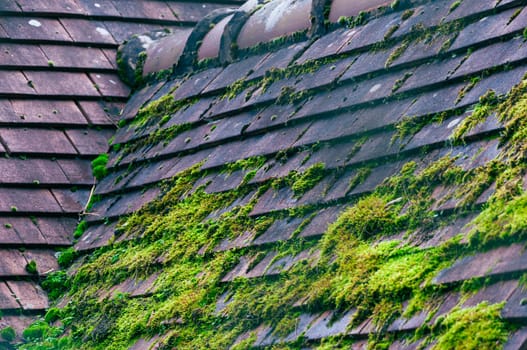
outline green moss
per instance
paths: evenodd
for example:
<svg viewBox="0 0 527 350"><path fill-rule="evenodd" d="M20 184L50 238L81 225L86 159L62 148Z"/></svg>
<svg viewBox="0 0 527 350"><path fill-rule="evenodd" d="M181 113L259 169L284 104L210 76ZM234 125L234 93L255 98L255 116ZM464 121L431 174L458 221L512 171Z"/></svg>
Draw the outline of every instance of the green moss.
<svg viewBox="0 0 527 350"><path fill-rule="evenodd" d="M32 274L36 274L38 273L36 261L32 260L27 263L25 268L28 273Z"/></svg>
<svg viewBox="0 0 527 350"><path fill-rule="evenodd" d="M499 304L489 305L486 301L474 307L463 309L454 309L445 317L439 317L434 326L435 332L438 333L436 344L431 348L435 350L458 349L497 349L502 347L507 340L510 327L500 318L500 311L504 304Z"/></svg>
<svg viewBox="0 0 527 350"><path fill-rule="evenodd" d="M358 170L356 174L350 181L348 186L347 193L351 191L357 186L366 180L371 173L371 169L370 167L366 167Z"/></svg>
<svg viewBox="0 0 527 350"><path fill-rule="evenodd" d="M65 268L71 265L71 264L75 259L77 257L77 253L75 249L72 247L69 248L64 250L60 252L59 252L57 260L60 267Z"/></svg>
<svg viewBox="0 0 527 350"><path fill-rule="evenodd" d="M52 323L60 319L61 315L61 310L55 307L51 307L53 308L49 308L44 317L44 320L48 323Z"/></svg>
<svg viewBox="0 0 527 350"><path fill-rule="evenodd" d="M342 214L334 225L331 227L329 236L333 235L337 236L350 235L362 240L371 238L379 235L381 236L394 234L398 231L397 222L397 215L396 206L387 206L388 198L372 195L358 201L357 203Z"/></svg>
<svg viewBox="0 0 527 350"><path fill-rule="evenodd" d="M0 331L0 337L4 340L8 342L12 342L16 337L16 333L14 329L11 327L6 327L1 330Z"/></svg>
<svg viewBox="0 0 527 350"><path fill-rule="evenodd" d="M50 299L53 300L57 299L60 296L70 287L70 283L67 276L66 272L62 271L56 271L47 275L44 281L42 281L42 286L47 292Z"/></svg>
<svg viewBox="0 0 527 350"><path fill-rule="evenodd" d="M76 239L78 239L83 235L86 230L88 225L86 221L85 220L81 220L83 221L80 221L75 230L73 233L73 237Z"/></svg>
<svg viewBox="0 0 527 350"><path fill-rule="evenodd" d="M485 95L480 98L480 102L474 108L471 114L467 117L458 125L454 131L451 136L454 141L458 141L462 139L465 135L475 127L486 120L496 108L498 101L497 97L493 90L489 90Z"/></svg>
<svg viewBox="0 0 527 350"><path fill-rule="evenodd" d="M449 9L449 13L453 12L456 9L461 5L462 0L457 0L455 1L454 1L451 5Z"/></svg>
<svg viewBox="0 0 527 350"><path fill-rule="evenodd" d="M316 163L311 166L303 173L295 177L295 178L291 186L291 188L296 196L299 197L311 189L324 177L325 173L325 167L323 163Z"/></svg>
<svg viewBox="0 0 527 350"><path fill-rule="evenodd" d="M107 164L108 162L108 154L105 153L100 155L91 162L92 169L92 173L95 178L100 181L103 178L108 174Z"/></svg>

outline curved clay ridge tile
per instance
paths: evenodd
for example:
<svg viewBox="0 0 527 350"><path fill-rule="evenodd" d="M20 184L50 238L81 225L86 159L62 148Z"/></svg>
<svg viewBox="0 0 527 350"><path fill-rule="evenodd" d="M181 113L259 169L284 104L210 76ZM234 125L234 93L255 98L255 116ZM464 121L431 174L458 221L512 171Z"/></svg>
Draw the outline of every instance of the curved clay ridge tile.
<svg viewBox="0 0 527 350"><path fill-rule="evenodd" d="M266 4L255 12L247 21L241 30L236 42L240 48L245 49L260 43L269 42L280 37L289 35L309 29L310 25L310 11L312 4L312 0L274 0Z"/></svg>
<svg viewBox="0 0 527 350"><path fill-rule="evenodd" d="M383 6L391 5L392 1L380 0L333 0L331 4L329 20L334 23L338 21L340 17L345 17L356 16L363 12L371 10Z"/></svg>
<svg viewBox="0 0 527 350"><path fill-rule="evenodd" d="M130 85L139 85L149 76L162 71L185 73L199 66L198 62L209 58L223 64L231 62L236 59L238 49L244 50L302 33L307 33L309 39L326 31L327 15L324 10L330 8L329 21L335 22L342 17L354 16L364 12L387 7L391 2L384 0L362 0L358 1L344 0L249 0L237 10L227 8L215 10L205 17L192 29L182 29L172 33L156 31L134 36L122 44L119 49L118 60L121 78Z"/></svg>

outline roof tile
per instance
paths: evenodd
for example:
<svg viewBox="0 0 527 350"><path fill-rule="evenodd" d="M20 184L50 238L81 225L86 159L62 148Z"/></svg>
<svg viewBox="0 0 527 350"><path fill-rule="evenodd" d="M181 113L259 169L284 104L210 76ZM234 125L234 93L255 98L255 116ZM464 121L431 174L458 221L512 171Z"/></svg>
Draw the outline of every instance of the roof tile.
<svg viewBox="0 0 527 350"><path fill-rule="evenodd" d="M0 19L0 24L8 34L11 39L30 40L57 41L71 42L71 38L58 20L38 17L4 17Z"/></svg>
<svg viewBox="0 0 527 350"><path fill-rule="evenodd" d="M120 40L115 39L112 34L106 26L104 22L100 22L92 20L71 18L62 18L60 21L71 37L73 41L78 43L105 44L117 44Z"/></svg>
<svg viewBox="0 0 527 350"><path fill-rule="evenodd" d="M94 69L113 69L113 66L101 49L85 47L74 47L62 45L41 45L40 47L45 54L49 61L45 63L57 68Z"/></svg>
<svg viewBox="0 0 527 350"><path fill-rule="evenodd" d="M81 96L97 97L101 96L86 74L81 73L65 72L37 71L26 71L24 73L29 81L31 81L34 88L40 95L59 96Z"/></svg>
<svg viewBox="0 0 527 350"><path fill-rule="evenodd" d="M60 154L73 155L77 153L63 132L58 130L29 128L0 128L0 136L7 148L9 152L18 154L22 153L47 154Z"/></svg>

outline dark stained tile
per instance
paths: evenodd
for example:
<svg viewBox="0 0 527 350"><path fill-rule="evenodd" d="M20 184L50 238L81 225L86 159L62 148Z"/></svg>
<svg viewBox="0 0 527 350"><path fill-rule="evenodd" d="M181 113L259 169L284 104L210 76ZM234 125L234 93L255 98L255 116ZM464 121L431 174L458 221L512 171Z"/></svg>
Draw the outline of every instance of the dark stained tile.
<svg viewBox="0 0 527 350"><path fill-rule="evenodd" d="M22 39L60 41L71 42L71 38L58 20L38 17L35 18L31 17L4 17L0 19L0 24L8 34L11 39Z"/></svg>
<svg viewBox="0 0 527 350"><path fill-rule="evenodd" d="M62 18L60 21L71 37L73 41L81 43L100 44L102 43L107 44L116 44L121 41L114 38L106 26L105 23L93 20L72 18Z"/></svg>
<svg viewBox="0 0 527 350"><path fill-rule="evenodd" d="M508 341L504 345L503 349L506 350L520 350L524 349L527 345L527 327L523 327L516 331L509 337Z"/></svg>
<svg viewBox="0 0 527 350"><path fill-rule="evenodd" d="M41 49L45 54L49 61L45 63L58 68L108 69L113 69L112 65L104 54L101 49L85 47L75 47L59 45L41 45Z"/></svg>
<svg viewBox="0 0 527 350"><path fill-rule="evenodd" d="M490 40L512 32L518 31L524 27L525 21L527 14L527 10L525 9L509 24L511 18L515 13L517 9L514 8L492 16L486 17L464 28L460 33L450 48L450 50L455 50L467 47L486 40Z"/></svg>
<svg viewBox="0 0 527 350"><path fill-rule="evenodd" d="M153 97L156 92L166 86L166 82L161 82L152 85L148 85L141 89L135 92L130 98L124 107L122 114L121 119L130 120L136 116L140 109L148 105L148 103L154 101ZM117 135L119 135L119 130Z"/></svg>
<svg viewBox="0 0 527 350"><path fill-rule="evenodd" d="M216 90L225 88L236 81L245 77L252 72L254 68L266 55L256 55L231 64L226 67L203 91L205 93L211 92Z"/></svg>
<svg viewBox="0 0 527 350"><path fill-rule="evenodd" d="M369 12L378 8L382 6L386 6L390 4L390 1L382 0L358 0L350 3L345 0L334 0L331 4L329 11L329 21L333 23L339 22L339 19L343 17L353 17L358 15L362 12Z"/></svg>
<svg viewBox="0 0 527 350"><path fill-rule="evenodd" d="M222 278L221 282L227 282L231 281L235 278L244 275L250 265L251 261L250 257L245 256L241 256L239 260L238 264Z"/></svg>
<svg viewBox="0 0 527 350"><path fill-rule="evenodd" d="M218 252L223 251L250 246L252 241L254 238L254 232L247 231L231 239L227 238L223 240L215 247L214 247L213 251Z"/></svg>
<svg viewBox="0 0 527 350"><path fill-rule="evenodd" d="M525 320L527 317L527 305L525 305L525 299L527 295L527 291L524 286L520 284L512 294L503 308L501 312L501 316L506 319L511 320Z"/></svg>
<svg viewBox="0 0 527 350"><path fill-rule="evenodd" d="M6 283L13 292L24 310L43 310L48 308L49 304L48 299L45 292L38 285L33 282L25 281L7 281Z"/></svg>
<svg viewBox="0 0 527 350"><path fill-rule="evenodd" d="M456 108L467 104L463 103L455 104L456 101L460 92L466 84L460 83L452 86L448 86L437 90L425 93L417 97L416 102L411 105L405 114L408 116L420 116L431 115Z"/></svg>
<svg viewBox="0 0 527 350"><path fill-rule="evenodd" d="M525 47L521 53L523 40L518 38L505 42L497 43L487 47L482 48L473 52L463 63L455 73L453 77L459 76L483 70L506 63L510 62L515 58L520 58L522 53L525 55Z"/></svg>
<svg viewBox="0 0 527 350"><path fill-rule="evenodd" d="M266 231L254 239L251 245L259 245L267 243L271 243L279 241L284 241L290 238L292 234L300 225L304 219L302 218L292 218L288 219L284 219L275 221Z"/></svg>
<svg viewBox="0 0 527 350"><path fill-rule="evenodd" d="M155 348L156 344L160 344L160 337L158 336L154 336L153 338L149 339L145 339L141 338L130 347L129 350L134 350L151 349Z"/></svg>
<svg viewBox="0 0 527 350"><path fill-rule="evenodd" d="M385 66L388 59L391 53L389 50L379 50L377 51L370 51L362 53L358 55L352 65L346 70L342 76L339 81L342 82L352 80L374 72L379 71L385 70Z"/></svg>
<svg viewBox="0 0 527 350"><path fill-rule="evenodd" d="M397 25L401 22L400 13L393 13L373 19L363 26L358 28L359 32L353 36L350 41L339 49L338 53L343 53L351 51L355 49L375 44L375 43L383 41L385 35L393 26Z"/></svg>
<svg viewBox="0 0 527 350"><path fill-rule="evenodd" d="M38 71L29 71L24 73L29 81L30 80L35 89L40 95L61 96L100 96L94 85L87 76L88 75L82 73L62 72Z"/></svg>
<svg viewBox="0 0 527 350"><path fill-rule="evenodd" d="M220 174L214 178L210 184L205 188L205 193L216 193L223 192L235 189L243 182L245 175L245 171L238 171L224 174Z"/></svg>
<svg viewBox="0 0 527 350"><path fill-rule="evenodd" d="M504 95L508 93L512 87L520 82L527 71L527 66L521 66L516 68L491 75L490 77L483 79L472 89L466 94L459 104L460 105L465 105L474 103L479 101L479 97L485 94L490 88L498 95Z"/></svg>
<svg viewBox="0 0 527 350"><path fill-rule="evenodd" d="M107 103L103 101L79 101L78 106L81 111L91 124L96 125L111 125L115 126L119 118L119 114L122 108L122 104L118 103Z"/></svg>
<svg viewBox="0 0 527 350"><path fill-rule="evenodd" d="M87 120L73 101L33 100L27 100L10 100L15 114L8 119L4 119L1 121L20 124L32 123L39 124L59 124L82 125L87 124Z"/></svg>
<svg viewBox="0 0 527 350"><path fill-rule="evenodd" d="M107 211L102 213L104 217L114 217L121 216L125 214L129 214L134 212L140 209L144 206L148 204L157 198L160 193L160 188L153 187L145 191L130 192L124 195L115 202Z"/></svg>
<svg viewBox="0 0 527 350"><path fill-rule="evenodd" d="M266 72L272 69L283 69L287 67L291 62L296 55L306 47L307 43L304 42L300 43L294 44L282 49L275 52L271 53L259 62L257 66L254 67L254 71L248 75L247 79L252 79L262 77L264 76Z"/></svg>
<svg viewBox="0 0 527 350"><path fill-rule="evenodd" d="M362 182L349 191L348 195L354 195L366 193L371 192L388 178L398 173L402 166L401 162L396 162L392 163L383 164L373 169L368 177Z"/></svg>
<svg viewBox="0 0 527 350"><path fill-rule="evenodd" d="M325 312L316 319L309 328L304 335L309 339L320 339L345 333L348 325L351 323L352 319L356 312L355 308L347 311L342 315L338 315L333 312Z"/></svg>
<svg viewBox="0 0 527 350"><path fill-rule="evenodd" d="M427 145L437 145L447 141L450 139L450 136L458 122L462 117L455 116L455 117L450 118L441 123L433 123L429 124L416 133L403 148L405 150L410 150L418 148Z"/></svg>
<svg viewBox="0 0 527 350"><path fill-rule="evenodd" d="M270 212L275 211L291 208L297 206L298 199L294 197L292 190L287 187L276 190L271 188L264 193L258 200L256 204L250 214L252 216L256 216L266 214Z"/></svg>
<svg viewBox="0 0 527 350"><path fill-rule="evenodd" d="M453 266L440 272L434 279L434 283L441 284L445 284L477 277L482 277L492 275L498 273L513 272L510 270L520 271L525 270L527 259L525 259L526 254L523 251L523 247L519 245L510 245L512 246L498 248L485 253L482 253L458 260Z"/></svg>
<svg viewBox="0 0 527 350"><path fill-rule="evenodd" d="M194 96L200 93L203 89L207 87L209 83L215 79L221 72L224 68L210 68L194 74L180 84L175 91L173 95L176 100L179 100Z"/></svg>
<svg viewBox="0 0 527 350"><path fill-rule="evenodd" d="M113 134L113 130L111 129L95 130L97 129L69 129L71 130L66 130L66 134L73 144L77 150L79 154L84 155L97 155L104 153L108 151L108 141Z"/></svg>
<svg viewBox="0 0 527 350"><path fill-rule="evenodd" d="M8 213L18 212L41 213L61 213L62 211L60 207L53 197L49 190L39 189L4 188L0 188L0 211Z"/></svg>
<svg viewBox="0 0 527 350"><path fill-rule="evenodd" d="M48 66L48 60L38 45L20 44L4 43L0 43L0 65L11 66Z"/></svg>
<svg viewBox="0 0 527 350"><path fill-rule="evenodd" d="M366 141L355 154L349 156L347 163L348 165L355 164L383 157L392 156L399 153L401 145L404 144L404 140L395 139L392 143L393 132L383 132L369 138Z"/></svg>
<svg viewBox="0 0 527 350"><path fill-rule="evenodd" d="M235 277L237 277L254 278L263 276L266 272L268 267L269 267L271 262L275 260L274 259L277 254L277 252L273 251L269 251L262 260L257 263L254 267L245 269L242 273Z"/></svg>
<svg viewBox="0 0 527 350"><path fill-rule="evenodd" d="M133 187L143 186L147 184L154 183L171 177L166 173L175 166L180 160L176 158L166 160L157 162L153 162L148 164L132 178L128 184L128 186Z"/></svg>
<svg viewBox="0 0 527 350"><path fill-rule="evenodd" d="M103 96L110 97L121 97L125 98L128 97L131 91L130 88L121 81L117 74L111 73L92 73L88 75L94 83L96 88Z"/></svg>
<svg viewBox="0 0 527 350"><path fill-rule="evenodd" d="M448 0L442 0L433 4L429 4L416 7L412 16L409 18L401 22L399 29L391 36L393 38L400 37L409 33L418 28L427 28L439 25L443 19L448 13L452 1Z"/></svg>
<svg viewBox="0 0 527 350"><path fill-rule="evenodd" d="M396 91L402 92L423 87L434 84L445 83L456 70L459 65L463 61L463 57L458 56L440 61L435 61L419 66L417 69L410 73L411 75L404 83L402 87Z"/></svg>
<svg viewBox="0 0 527 350"><path fill-rule="evenodd" d="M456 34L453 33L449 34L443 34L437 33L435 35L422 40L417 40L409 44L407 48L401 53L397 53L399 57L393 60L392 66L403 64L414 61L432 58L441 51L443 50L443 46L446 42L450 42L454 39Z"/></svg>
<svg viewBox="0 0 527 350"><path fill-rule="evenodd" d="M114 237L115 224L106 225L104 224L94 226L90 226L79 240L75 245L75 250L81 251L93 249L104 246Z"/></svg>
<svg viewBox="0 0 527 350"><path fill-rule="evenodd" d="M445 17L444 22L447 22L462 18L476 14L494 9L496 5L499 1L493 0L481 0L476 3L472 4L465 3L461 2L458 6Z"/></svg>
<svg viewBox="0 0 527 350"><path fill-rule="evenodd" d="M498 282L480 289L479 291L467 299L462 305L463 308L473 307L483 302L487 302L489 304L496 304L507 301L518 287L518 281L514 280L509 281Z"/></svg>
<svg viewBox="0 0 527 350"><path fill-rule="evenodd" d="M301 237L310 237L319 236L325 233L330 224L337 220L337 219L345 208L338 206L336 207L331 207L323 209L316 214L313 218L302 230L299 235Z"/></svg>
<svg viewBox="0 0 527 350"><path fill-rule="evenodd" d="M355 61L356 57L350 57L348 58L342 58L337 62L323 65L316 71L311 73L307 73L299 76L294 88L298 91L313 89L317 88L334 83L349 66Z"/></svg>
<svg viewBox="0 0 527 350"><path fill-rule="evenodd" d="M309 159L305 162L304 166L307 167L317 163L324 163L326 168L336 168L340 166L344 166L351 155L354 153L358 146L356 139L351 141L346 140L331 144L327 143L322 145L319 149L315 151Z"/></svg>
<svg viewBox="0 0 527 350"><path fill-rule="evenodd" d="M285 124L289 119L295 112L296 108L294 105L290 104L284 105L273 104L258 112L248 126L244 131L246 133L251 133L251 132Z"/></svg>
<svg viewBox="0 0 527 350"><path fill-rule="evenodd" d="M328 34L323 36L308 47L305 51L295 62L297 64L302 64L308 61L334 55L338 52L341 47L349 42L358 31L356 28L352 29L348 29L342 28L343 29L338 29Z"/></svg>
<svg viewBox="0 0 527 350"><path fill-rule="evenodd" d="M0 71L0 94L6 94L10 95L17 94L27 94L34 95L35 91L30 85L24 74L18 71Z"/></svg>
<svg viewBox="0 0 527 350"><path fill-rule="evenodd" d="M63 132L58 130L27 128L0 128L0 136L11 153L24 153L47 154L77 154L77 153Z"/></svg>

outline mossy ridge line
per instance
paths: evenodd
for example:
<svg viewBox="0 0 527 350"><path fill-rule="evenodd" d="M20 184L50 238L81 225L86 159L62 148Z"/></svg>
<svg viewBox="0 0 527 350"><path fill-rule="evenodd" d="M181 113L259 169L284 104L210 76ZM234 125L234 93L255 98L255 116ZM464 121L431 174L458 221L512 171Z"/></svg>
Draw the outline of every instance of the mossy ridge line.
<svg viewBox="0 0 527 350"><path fill-rule="evenodd" d="M295 65L281 69L276 69L268 71L263 78L247 80L243 78L228 86L220 97L220 99L227 98L231 99L235 97L241 92L246 90L250 87L260 88L264 91L275 81L314 72L325 64L330 64L337 61L352 55L352 53L347 53L333 57L326 57L319 59L306 62L300 65ZM196 97L175 101L171 92L157 101L153 101L141 109L137 117L131 121L131 125L143 126L150 120L156 120L164 116L173 114L183 107L196 102ZM413 31L403 36L403 38L398 38L396 42L403 42L403 47L407 47L410 42L425 40L433 33L439 33L446 35L460 30L462 26L467 24L463 18L440 25L434 30L427 28L417 31ZM287 102L304 100L312 95L307 91L302 91L295 94L293 98L287 98ZM386 47L391 47L392 43L388 46L385 41L381 44L377 44L374 49L378 50ZM387 65L389 66L396 57L391 57ZM434 56L429 59L434 61L439 56ZM168 140L158 135L160 139Z"/></svg>

